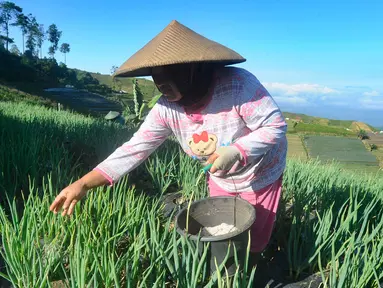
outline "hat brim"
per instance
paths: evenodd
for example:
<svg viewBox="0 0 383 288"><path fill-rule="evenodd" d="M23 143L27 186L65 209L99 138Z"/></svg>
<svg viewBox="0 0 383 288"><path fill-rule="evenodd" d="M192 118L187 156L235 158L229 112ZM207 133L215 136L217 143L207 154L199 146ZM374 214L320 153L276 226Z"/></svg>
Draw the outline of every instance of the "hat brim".
<svg viewBox="0 0 383 288"><path fill-rule="evenodd" d="M211 63L224 66L232 65L242 63L246 61L245 57L244 59L240 60L214 60L192 61L178 61L159 63L155 65L148 66L138 67L134 69L121 69L120 71L116 71L112 76L113 77L121 78L126 77L148 77L153 75L153 71L152 73L153 68L171 65L182 64L205 63Z"/></svg>

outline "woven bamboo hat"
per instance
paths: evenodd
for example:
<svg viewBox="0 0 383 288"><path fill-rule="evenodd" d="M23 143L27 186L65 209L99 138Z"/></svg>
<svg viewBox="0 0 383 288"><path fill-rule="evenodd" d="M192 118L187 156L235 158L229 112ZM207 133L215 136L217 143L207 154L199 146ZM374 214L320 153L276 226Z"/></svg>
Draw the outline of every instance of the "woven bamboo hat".
<svg viewBox="0 0 383 288"><path fill-rule="evenodd" d="M203 62L213 62L228 65L244 62L247 60L234 51L218 43L208 39L174 20L170 24L142 48L133 55L121 65L113 75L115 77L128 77L151 76L153 67L175 64Z"/></svg>
<svg viewBox="0 0 383 288"><path fill-rule="evenodd" d="M120 113L116 111L109 111L109 112L104 118L107 120L112 120L118 117L119 115L120 117Z"/></svg>

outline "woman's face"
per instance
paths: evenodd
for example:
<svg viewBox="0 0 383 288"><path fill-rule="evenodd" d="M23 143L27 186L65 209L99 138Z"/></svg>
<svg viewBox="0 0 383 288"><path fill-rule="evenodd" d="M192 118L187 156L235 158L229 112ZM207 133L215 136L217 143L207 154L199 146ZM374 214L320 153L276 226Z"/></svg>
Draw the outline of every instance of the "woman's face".
<svg viewBox="0 0 383 288"><path fill-rule="evenodd" d="M171 79L169 73L167 72L165 67L154 67L152 73L152 77L159 91L166 97L169 102L174 102L178 101L183 97L177 87Z"/></svg>

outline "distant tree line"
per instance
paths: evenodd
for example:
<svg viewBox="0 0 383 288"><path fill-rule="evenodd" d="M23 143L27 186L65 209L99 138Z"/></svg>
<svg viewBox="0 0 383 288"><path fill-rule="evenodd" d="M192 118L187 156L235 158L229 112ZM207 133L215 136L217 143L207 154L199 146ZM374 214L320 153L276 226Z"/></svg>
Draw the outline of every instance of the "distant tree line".
<svg viewBox="0 0 383 288"><path fill-rule="evenodd" d="M100 85L98 80L92 77L90 73L74 69L67 68L66 63L66 54L71 51L70 44L65 42L59 45L63 32L59 30L56 24L52 24L45 30L43 25L31 14L25 14L22 8L10 1L2 1L0 5L0 80L11 82L27 82L36 84L46 87L54 87L66 85L74 85L76 88L85 89L105 95L112 92L111 88L105 85ZM22 39L22 52L14 43L14 35L11 35L10 27L19 27ZM49 41L48 53L49 57L43 57L42 48L45 41ZM64 63L58 63L55 57L58 50L64 54Z"/></svg>
<svg viewBox="0 0 383 288"><path fill-rule="evenodd" d="M0 2L0 47L17 55L22 55L26 54L33 57L38 57L42 58L42 47L45 40L50 42L48 53L53 59L59 47L59 42L62 35L62 31L59 31L55 23L50 25L47 30L44 29L44 25L39 23L35 17L30 12L27 16L23 11L23 9L14 3L9 1ZM10 33L10 28L13 26L17 27L20 29L22 37L22 53L14 43L14 39ZM67 43L61 43L60 51L65 55L70 52L70 45ZM11 48L9 44L13 44Z"/></svg>

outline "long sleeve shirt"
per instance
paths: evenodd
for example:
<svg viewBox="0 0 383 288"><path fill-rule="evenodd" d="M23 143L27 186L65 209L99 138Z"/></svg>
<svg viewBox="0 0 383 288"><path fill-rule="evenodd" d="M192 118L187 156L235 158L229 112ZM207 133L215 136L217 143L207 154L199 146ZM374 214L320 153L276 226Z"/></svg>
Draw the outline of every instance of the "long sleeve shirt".
<svg viewBox="0 0 383 288"><path fill-rule="evenodd" d="M197 111L189 111L175 102L169 102L162 96L150 111L145 120L131 139L119 147L95 168L99 171L109 180L112 185L143 162L158 147L171 135L175 136L185 153L197 161L205 162L214 152L218 147L232 145L238 148L243 158L228 175L219 171L210 174L211 179L220 187L229 192L249 192L259 190L277 180L283 172L286 164L287 142L286 136L287 124L278 106L265 88L254 75L242 68L230 67L224 67L215 72L213 83L213 88L206 99L206 103Z"/></svg>

